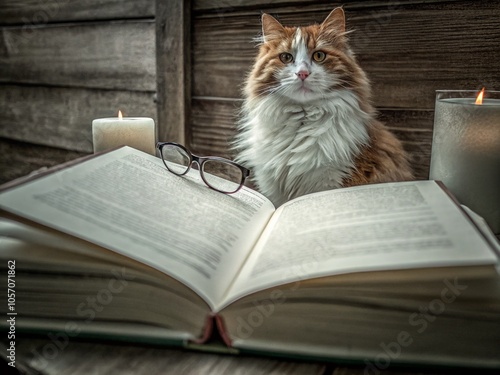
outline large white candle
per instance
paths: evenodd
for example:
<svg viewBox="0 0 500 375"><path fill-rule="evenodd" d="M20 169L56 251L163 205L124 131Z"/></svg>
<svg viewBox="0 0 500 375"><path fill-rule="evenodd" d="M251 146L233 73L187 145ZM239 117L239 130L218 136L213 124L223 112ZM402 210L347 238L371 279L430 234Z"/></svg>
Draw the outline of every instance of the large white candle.
<svg viewBox="0 0 500 375"><path fill-rule="evenodd" d="M436 101L430 173L430 179L442 180L462 204L464 204L482 216L496 234L500 233L500 91L486 91L482 104L475 104L477 92L469 91L437 91Z"/></svg>
<svg viewBox="0 0 500 375"><path fill-rule="evenodd" d="M125 145L155 155L155 124L153 118L139 117L123 117L119 116L114 118L104 118L92 120L92 129L94 153Z"/></svg>

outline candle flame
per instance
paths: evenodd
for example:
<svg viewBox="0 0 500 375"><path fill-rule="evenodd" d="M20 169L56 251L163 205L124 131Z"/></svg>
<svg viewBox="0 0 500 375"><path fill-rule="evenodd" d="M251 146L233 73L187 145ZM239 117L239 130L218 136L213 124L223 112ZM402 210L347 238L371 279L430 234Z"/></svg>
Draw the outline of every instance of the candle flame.
<svg viewBox="0 0 500 375"><path fill-rule="evenodd" d="M475 102L476 105L482 105L483 101L484 91L485 93L485 89L484 86L477 96L477 98Z"/></svg>
<svg viewBox="0 0 500 375"><path fill-rule="evenodd" d="M119 110L118 113L118 117L121 121L123 118L123 116L121 110Z"/></svg>

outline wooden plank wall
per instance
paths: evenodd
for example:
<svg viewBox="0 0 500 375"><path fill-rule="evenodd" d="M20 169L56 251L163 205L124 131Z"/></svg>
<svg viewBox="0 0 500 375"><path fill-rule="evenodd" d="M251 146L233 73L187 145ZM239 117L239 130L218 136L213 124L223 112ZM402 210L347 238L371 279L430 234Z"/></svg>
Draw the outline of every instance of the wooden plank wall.
<svg viewBox="0 0 500 375"><path fill-rule="evenodd" d="M240 90L245 76L252 64L257 50L251 39L260 33L260 12L267 12L277 16L286 25L301 25L322 21L333 8L343 4L346 12L348 29L355 30L351 35L351 43L360 63L372 81L374 101L380 113L380 117L397 135L411 154L413 166L419 179L428 178L432 132L435 90L440 89L500 89L500 1L449 1L444 0L398 1L272 1L256 0L250 1L228 0L223 2L198 0L193 3L192 58L191 146L202 153L228 154L228 142L234 134L234 122L241 102Z"/></svg>
<svg viewBox="0 0 500 375"><path fill-rule="evenodd" d="M111 116L120 108L128 114L157 118L160 140L170 139L184 142L199 153L229 155L228 144L234 135L237 112L241 102L240 89L257 51L252 39L260 33L260 14L265 11L275 15L285 24L299 25L322 21L332 8L343 4L347 14L352 46L373 84L374 100L382 119L403 141L411 156L418 178L427 178L428 174L433 122L434 94L435 89L500 89L499 41L500 37L500 0L486 2L446 0L375 1L233 0L218 1L92 0L81 1L57 0L3 0L0 4L0 81L0 182L6 181L42 166L49 166L92 151L90 125L93 118Z"/></svg>
<svg viewBox="0 0 500 375"><path fill-rule="evenodd" d="M156 5L156 33L157 47L156 52L158 100L158 120L160 124L158 134L159 140L175 141L185 145L190 133L189 127L191 95L191 79L192 75L191 66L191 0L179 0L161 1L157 0Z"/></svg>
<svg viewBox="0 0 500 375"><path fill-rule="evenodd" d="M126 115L156 117L155 0L92 0L80 1L58 0L3 0L0 4L0 114L0 154L0 182L8 181L43 166L49 166L92 152L91 122L94 118L115 116L120 108Z"/></svg>

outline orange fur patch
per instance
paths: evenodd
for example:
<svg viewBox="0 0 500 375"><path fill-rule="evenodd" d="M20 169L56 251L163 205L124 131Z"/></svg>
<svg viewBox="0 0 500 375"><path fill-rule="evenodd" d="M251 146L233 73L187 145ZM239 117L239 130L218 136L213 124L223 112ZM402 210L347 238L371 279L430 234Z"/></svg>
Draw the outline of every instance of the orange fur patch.
<svg viewBox="0 0 500 375"><path fill-rule="evenodd" d="M345 31L344 12L337 7L322 24L303 27L284 27L270 15L263 15L263 41L253 68L246 82L244 93L246 99L237 147L242 161L255 170L255 178L260 177L259 189L273 197L278 204L297 195L324 189L375 183L411 180L413 176L407 156L400 141L381 123L376 120L376 112L371 102L371 91L369 81L350 49ZM283 62L279 56L284 53L292 54L294 60ZM319 61L313 59L314 52L325 52L325 58ZM297 83L302 84L307 94L297 91ZM307 69L305 78L299 75L297 69ZM320 115L322 110L332 117L327 120ZM261 115L260 111L272 114L271 118Z"/></svg>
<svg viewBox="0 0 500 375"><path fill-rule="evenodd" d="M369 128L370 144L364 147L355 160L355 165L350 176L342 181L344 187L375 183L398 181L406 181L414 179L408 160L407 156L403 149L401 142L390 132L386 128L381 122L374 121Z"/></svg>

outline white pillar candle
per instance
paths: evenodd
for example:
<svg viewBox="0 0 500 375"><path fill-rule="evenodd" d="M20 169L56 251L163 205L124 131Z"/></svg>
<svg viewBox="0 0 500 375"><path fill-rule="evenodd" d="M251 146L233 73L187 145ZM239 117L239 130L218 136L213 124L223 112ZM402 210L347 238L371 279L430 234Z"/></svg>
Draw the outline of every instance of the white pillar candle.
<svg viewBox="0 0 500 375"><path fill-rule="evenodd" d="M105 118L92 120L92 129L94 153L122 146L128 146L145 152L154 155L156 154L155 145L155 124L153 118L139 117L117 117L113 118Z"/></svg>
<svg viewBox="0 0 500 375"><path fill-rule="evenodd" d="M483 217L496 235L500 232L500 92L486 90L482 104L475 104L477 91L437 91L436 101L430 172L430 178L443 181L461 203L467 206Z"/></svg>

